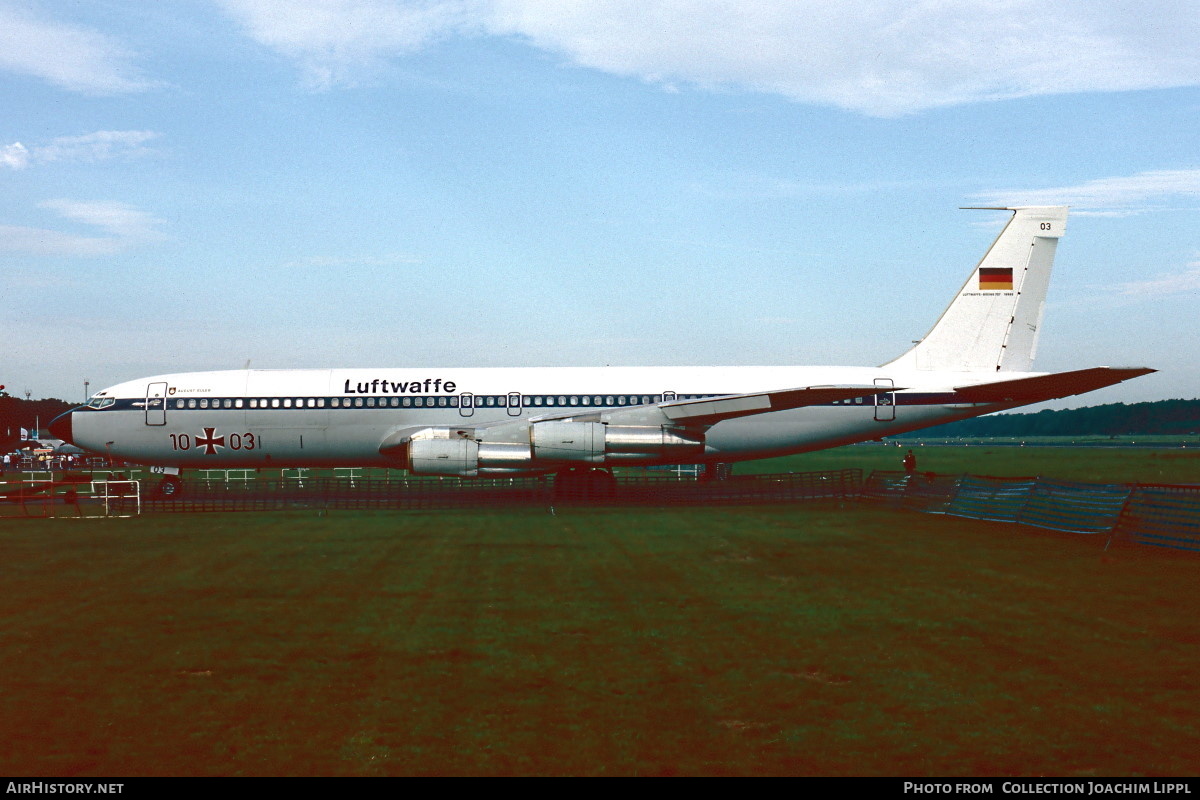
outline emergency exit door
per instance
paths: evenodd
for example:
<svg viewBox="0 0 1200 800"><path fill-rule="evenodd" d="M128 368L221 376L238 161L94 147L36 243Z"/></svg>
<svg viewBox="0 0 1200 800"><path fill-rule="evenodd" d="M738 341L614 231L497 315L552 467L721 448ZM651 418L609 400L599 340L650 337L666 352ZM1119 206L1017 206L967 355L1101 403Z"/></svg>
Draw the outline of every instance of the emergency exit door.
<svg viewBox="0 0 1200 800"><path fill-rule="evenodd" d="M877 389L881 392L875 395L875 421L888 422L895 420L895 402L894 383L891 379L883 378L873 380Z"/></svg>
<svg viewBox="0 0 1200 800"><path fill-rule="evenodd" d="M167 382L156 382L148 384L145 402L145 424L159 426L166 424L165 413L167 399Z"/></svg>

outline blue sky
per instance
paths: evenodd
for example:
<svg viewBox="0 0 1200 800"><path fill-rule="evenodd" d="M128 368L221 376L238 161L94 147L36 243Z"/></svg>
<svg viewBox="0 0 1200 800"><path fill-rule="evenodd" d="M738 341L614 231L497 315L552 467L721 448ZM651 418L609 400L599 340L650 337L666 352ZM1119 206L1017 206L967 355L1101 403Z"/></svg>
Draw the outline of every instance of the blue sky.
<svg viewBox="0 0 1200 800"><path fill-rule="evenodd" d="M161 372L253 367L878 364L891 359L927 331L997 232L1003 215L959 206L1069 203L1073 212L1058 254L1036 369L1147 365L1160 373L1058 405L1200 397L1200 49L1200 13L1193 2L1069 2L818 2L446 0L442 2L255 0L60 3L0 1L0 381L16 392L81 400L84 390Z"/></svg>

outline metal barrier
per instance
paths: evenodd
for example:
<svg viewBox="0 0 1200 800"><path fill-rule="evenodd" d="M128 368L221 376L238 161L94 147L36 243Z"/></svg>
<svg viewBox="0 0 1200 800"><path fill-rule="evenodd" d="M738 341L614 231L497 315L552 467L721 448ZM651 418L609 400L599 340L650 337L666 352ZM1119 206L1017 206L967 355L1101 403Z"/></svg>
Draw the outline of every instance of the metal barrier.
<svg viewBox="0 0 1200 800"><path fill-rule="evenodd" d="M611 492L568 497L557 494L549 477L480 479L438 478L376 479L322 478L259 480L243 488L214 483L209 485L192 484L178 497L146 499L143 510L189 512L279 510L299 508L347 509L437 509L568 504L652 506L787 502L857 497L861 489L862 470L853 469L830 472L740 476L720 481L698 481L666 476L617 477Z"/></svg>
<svg viewBox="0 0 1200 800"><path fill-rule="evenodd" d="M865 499L884 502L892 507L929 513L940 513L974 519L1007 522L1058 531L1089 534L1109 533L1108 544L1117 539L1164 547L1200 551L1200 485L1088 484L1037 478L997 478L974 476L939 476L876 470L867 477L862 494Z"/></svg>
<svg viewBox="0 0 1200 800"><path fill-rule="evenodd" d="M90 483L92 501L103 502L104 517L128 517L140 515L142 511L142 504L140 480L96 480ZM78 511L79 504L77 499L75 505Z"/></svg>
<svg viewBox="0 0 1200 800"><path fill-rule="evenodd" d="M1200 551L1200 486L1082 484L1038 478L998 478L875 471L864 481L860 470L736 476L723 480L695 480L666 475L620 476L604 492L563 497L549 477L481 479L437 478L361 478L353 473L337 478L308 477L302 473L269 480L202 479L189 482L181 496L142 495L141 481L134 476L71 474L54 481L39 479L5 487L0 513L9 516L128 516L149 512L253 511L299 509L441 509L579 504L653 507L657 506L785 503L810 500L864 498L900 509L1012 523L1058 531L1093 534L1109 532L1109 540L1122 539L1141 544Z"/></svg>
<svg viewBox="0 0 1200 800"><path fill-rule="evenodd" d="M1200 486L1137 485L1132 490L1113 531L1113 538L1122 538L1142 544L1196 551L1200 551Z"/></svg>
<svg viewBox="0 0 1200 800"><path fill-rule="evenodd" d="M1082 533L1106 533L1112 531L1129 499L1132 488L1127 484L1089 484L1039 479L1034 485L1027 502L1021 510L1017 521L1022 524L1053 530Z"/></svg>

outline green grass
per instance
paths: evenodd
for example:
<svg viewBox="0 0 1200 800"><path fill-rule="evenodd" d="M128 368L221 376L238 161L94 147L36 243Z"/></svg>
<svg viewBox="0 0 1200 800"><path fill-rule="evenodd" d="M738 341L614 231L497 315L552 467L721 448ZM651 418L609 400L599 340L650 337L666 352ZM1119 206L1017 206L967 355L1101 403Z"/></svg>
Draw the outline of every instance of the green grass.
<svg viewBox="0 0 1200 800"><path fill-rule="evenodd" d="M0 735L0 773L27 775L805 774L986 775L1190 775L1200 766L1200 720L1193 699L1199 657L1196 557L1124 544L1105 552L1101 538L1050 534L1025 528L832 504L667 511L590 510L405 513L155 515L131 520L0 521Z"/></svg>
<svg viewBox="0 0 1200 800"><path fill-rule="evenodd" d="M795 456L742 463L735 466L735 474L817 471L850 468L861 468L865 475L874 470L902 470L901 458L911 448L917 457L919 471L931 471L941 474L970 474L1003 477L1042 477L1092 483L1200 483L1200 448L1082 447L1058 446L1007 446L992 442L967 446L957 445L925 444L912 442L850 446Z"/></svg>

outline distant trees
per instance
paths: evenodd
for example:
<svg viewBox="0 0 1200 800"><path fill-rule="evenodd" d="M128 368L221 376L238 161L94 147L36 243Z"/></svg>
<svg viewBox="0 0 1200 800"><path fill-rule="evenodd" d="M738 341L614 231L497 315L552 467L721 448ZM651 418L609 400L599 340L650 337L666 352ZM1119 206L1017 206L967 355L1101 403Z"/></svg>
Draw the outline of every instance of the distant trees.
<svg viewBox="0 0 1200 800"><path fill-rule="evenodd" d="M1187 400L1177 399L1133 404L1118 403L1067 410L1044 410L1034 413L1001 414L968 419L902 435L895 438L912 438L931 435L953 437L1052 436L1183 434L1200 432L1200 399Z"/></svg>
<svg viewBox="0 0 1200 800"><path fill-rule="evenodd" d="M37 425L41 426L39 433L45 430L50 421L76 405L58 399L22 400L0 391L0 453L11 452L21 440L20 432L22 428L31 430Z"/></svg>

